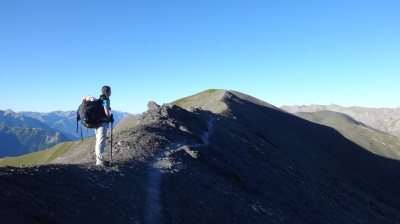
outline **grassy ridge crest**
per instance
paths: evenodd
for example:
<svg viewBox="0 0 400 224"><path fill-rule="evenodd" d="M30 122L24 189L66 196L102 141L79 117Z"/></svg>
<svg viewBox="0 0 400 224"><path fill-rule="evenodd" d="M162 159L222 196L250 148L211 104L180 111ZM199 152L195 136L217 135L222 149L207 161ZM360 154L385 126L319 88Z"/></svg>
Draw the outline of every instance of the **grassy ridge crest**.
<svg viewBox="0 0 400 224"><path fill-rule="evenodd" d="M194 95L183 98L176 100L171 103L179 106L187 110L191 109L189 108L200 107L209 110L215 113L220 113L225 110L227 109L227 105L223 102L221 100L225 95L227 91L222 89L211 89L204 91Z"/></svg>

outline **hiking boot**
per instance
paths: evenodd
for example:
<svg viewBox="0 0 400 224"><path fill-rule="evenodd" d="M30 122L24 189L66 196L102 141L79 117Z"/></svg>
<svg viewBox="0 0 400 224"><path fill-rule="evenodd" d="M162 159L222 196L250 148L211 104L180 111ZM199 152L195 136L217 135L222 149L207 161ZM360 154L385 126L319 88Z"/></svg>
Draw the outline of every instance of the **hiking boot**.
<svg viewBox="0 0 400 224"><path fill-rule="evenodd" d="M106 167L110 167L110 163L108 161L104 161L95 165L98 165L96 166Z"/></svg>

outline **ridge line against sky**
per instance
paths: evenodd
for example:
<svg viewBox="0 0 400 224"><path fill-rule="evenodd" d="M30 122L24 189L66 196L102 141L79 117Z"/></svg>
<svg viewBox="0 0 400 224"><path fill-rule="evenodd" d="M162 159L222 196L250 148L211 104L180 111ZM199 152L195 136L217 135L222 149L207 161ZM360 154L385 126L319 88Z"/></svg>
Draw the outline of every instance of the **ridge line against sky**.
<svg viewBox="0 0 400 224"><path fill-rule="evenodd" d="M189 1L118 1L92 0L28 1L0 1L0 81L3 85L4 93L0 103L0 110L29 111L43 112L76 110L82 98L86 95L99 96L102 85L110 85L113 93L111 99L113 109L131 113L140 113L146 110L148 101L154 101L159 104L167 103L209 89L235 90L255 97L279 107L284 105L337 104L345 107L354 106L378 108L399 108L400 58L400 16L398 12L400 1L315 1L236 1L221 0Z"/></svg>

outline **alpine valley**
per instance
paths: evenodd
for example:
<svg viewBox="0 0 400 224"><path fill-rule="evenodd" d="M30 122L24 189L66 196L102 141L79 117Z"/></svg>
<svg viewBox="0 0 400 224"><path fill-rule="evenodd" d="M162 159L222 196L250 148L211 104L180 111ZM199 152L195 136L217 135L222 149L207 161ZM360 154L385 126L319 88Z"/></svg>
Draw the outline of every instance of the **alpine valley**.
<svg viewBox="0 0 400 224"><path fill-rule="evenodd" d="M387 117L382 120L379 113L369 113L370 120L380 120L374 124L340 111L319 110L311 112L295 111L290 114L288 108L279 108L251 96L233 90L211 89L161 105L149 101L148 109L139 116L121 116L121 120L108 135L105 156L112 163L111 167L95 167L94 137L59 143L48 149L19 156L0 159L0 219L5 223L244 223L400 223L400 140L394 130L377 125L387 122L384 127L395 127L397 122ZM12 122L26 123L27 129L41 118L51 128L62 129L54 124L61 120L52 118L64 113L36 116L37 119L7 111L4 116L20 116L20 119L6 119L3 126L10 131ZM76 123L72 120L65 126L72 126L76 131ZM66 127L63 132L71 134Z"/></svg>
<svg viewBox="0 0 400 224"><path fill-rule="evenodd" d="M57 111L48 113L28 112L21 112L17 113L9 109L4 111L0 110L0 158L10 156L18 156L47 149L59 143L81 139L80 127L77 133L76 111L66 111L68 112ZM130 114L117 111L113 111L116 124L122 119ZM87 130L84 127L82 135L84 137L95 135L94 134L93 130Z"/></svg>

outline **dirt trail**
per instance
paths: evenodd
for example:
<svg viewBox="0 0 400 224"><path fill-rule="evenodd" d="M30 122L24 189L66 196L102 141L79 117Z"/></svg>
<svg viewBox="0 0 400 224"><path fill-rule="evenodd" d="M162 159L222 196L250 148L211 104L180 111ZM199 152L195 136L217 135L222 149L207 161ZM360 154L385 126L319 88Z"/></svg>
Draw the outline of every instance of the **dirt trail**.
<svg viewBox="0 0 400 224"><path fill-rule="evenodd" d="M194 157L196 156L194 151L190 150L190 148L208 146L210 137L213 131L213 119L210 119L207 123L208 131L204 132L201 138L204 144L195 144L173 143L164 150L157 154L152 163L150 169L148 177L148 183L146 201L146 207L145 222L148 224L158 223L162 223L163 217L163 209L162 205L160 201L161 195L161 190L162 174L166 172L171 172L171 170L175 170L185 169L185 165L181 164L177 164L172 161L170 157L173 154L182 150L184 150L190 155Z"/></svg>

